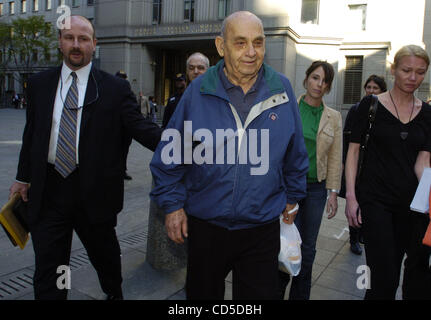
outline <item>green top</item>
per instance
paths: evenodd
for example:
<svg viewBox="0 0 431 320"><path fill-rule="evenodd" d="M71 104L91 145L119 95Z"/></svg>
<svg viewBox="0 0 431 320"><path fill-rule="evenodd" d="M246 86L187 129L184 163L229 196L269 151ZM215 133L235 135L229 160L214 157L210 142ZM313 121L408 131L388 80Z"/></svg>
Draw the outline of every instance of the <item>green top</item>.
<svg viewBox="0 0 431 320"><path fill-rule="evenodd" d="M305 144L307 150L309 161L309 170L307 174L307 182L310 183L318 182L317 176L316 153L316 142L317 134L321 117L323 112L323 101L319 107L311 106L304 101L304 98L301 98L299 105L299 109L302 122L303 129L303 133Z"/></svg>

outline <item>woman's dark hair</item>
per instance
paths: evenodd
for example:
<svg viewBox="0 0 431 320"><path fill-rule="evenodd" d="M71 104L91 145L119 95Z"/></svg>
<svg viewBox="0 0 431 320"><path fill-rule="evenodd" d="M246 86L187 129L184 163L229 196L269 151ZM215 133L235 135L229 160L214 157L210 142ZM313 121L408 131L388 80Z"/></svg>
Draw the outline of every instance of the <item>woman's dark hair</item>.
<svg viewBox="0 0 431 320"><path fill-rule="evenodd" d="M306 77L303 82L304 87L306 87L306 82L311 73L316 69L320 67L322 67L323 70L325 75L325 79L324 82L328 85L326 93L330 92L333 79L334 79L334 70L333 66L329 63L325 61L323 61L317 60L319 61L314 61L306 71L306 73L305 71Z"/></svg>
<svg viewBox="0 0 431 320"><path fill-rule="evenodd" d="M378 85L382 93L387 91L387 86L385 81L383 77L373 74L367 79L365 83L364 88L365 89L369 82L373 81L374 82Z"/></svg>

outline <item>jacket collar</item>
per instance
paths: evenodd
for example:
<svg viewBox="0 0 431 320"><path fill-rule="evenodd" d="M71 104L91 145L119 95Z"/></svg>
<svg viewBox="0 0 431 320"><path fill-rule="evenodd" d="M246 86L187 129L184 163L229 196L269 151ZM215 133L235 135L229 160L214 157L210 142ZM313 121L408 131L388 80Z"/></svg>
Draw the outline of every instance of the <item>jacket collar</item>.
<svg viewBox="0 0 431 320"><path fill-rule="evenodd" d="M208 69L208 71L204 74L201 82L200 91L203 94L210 94L215 95L226 100L229 100L227 94L224 89L218 74L219 70L223 67L224 63L222 58L216 65ZM262 66L264 69L264 77L263 81L265 82L264 86L267 90L263 93L259 94L258 101L263 100L274 94L281 93L285 91L284 87L277 72L264 62Z"/></svg>
<svg viewBox="0 0 431 320"><path fill-rule="evenodd" d="M331 116L331 112L330 114L329 108L326 104L322 98L323 110L320 122L319 123L318 134L324 128L329 121ZM297 99L298 107L300 102L305 96L305 94L303 94Z"/></svg>
<svg viewBox="0 0 431 320"><path fill-rule="evenodd" d="M86 93L84 101L84 108L89 106L91 105L98 100L99 96L99 87L101 80L101 75L99 71L99 70L94 67L94 64L92 64L90 72L88 76L88 80L87 84Z"/></svg>

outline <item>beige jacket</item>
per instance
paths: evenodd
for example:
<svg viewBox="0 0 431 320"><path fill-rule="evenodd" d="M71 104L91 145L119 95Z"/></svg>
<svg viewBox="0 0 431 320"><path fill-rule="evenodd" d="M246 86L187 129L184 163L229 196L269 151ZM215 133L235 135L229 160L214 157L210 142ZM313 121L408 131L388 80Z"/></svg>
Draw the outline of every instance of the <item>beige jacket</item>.
<svg viewBox="0 0 431 320"><path fill-rule="evenodd" d="M329 107L323 102L324 107L319 126L316 141L316 155L317 177L319 182L320 182L326 179L326 188L330 190L332 189L339 190L341 186L342 164L342 120L341 113ZM304 96L303 94L298 100L298 104Z"/></svg>

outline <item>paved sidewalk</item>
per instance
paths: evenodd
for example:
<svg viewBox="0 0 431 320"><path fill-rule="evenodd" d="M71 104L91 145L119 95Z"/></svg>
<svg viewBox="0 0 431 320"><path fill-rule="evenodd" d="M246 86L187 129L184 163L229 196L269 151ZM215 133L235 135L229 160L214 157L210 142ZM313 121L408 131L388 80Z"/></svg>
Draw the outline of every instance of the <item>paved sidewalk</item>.
<svg viewBox="0 0 431 320"><path fill-rule="evenodd" d="M149 208L149 193L151 185L151 176L148 168L152 153L133 141L130 150L128 160L128 172L134 179L125 183L125 204L123 212L119 215L117 231L122 251L123 285L125 299L135 300L150 299L164 300L169 299L185 299L184 289L185 269L168 272L155 270L146 262L146 250ZM357 288L357 280L363 272L357 273L357 268L365 263L365 257L352 254L349 249L347 223L344 213L344 200L340 199L338 215L329 221L324 214L317 244L317 253L313 270L313 280L311 294L311 300L355 300L362 299L365 291ZM34 270L34 256L31 240L24 250L12 246L4 232L0 230L0 300L33 299L31 281ZM25 117L25 110L0 109L0 205L4 204L8 197L9 189L15 175ZM71 263L71 288L69 296L70 300L83 300L102 299L104 295L99 286L97 276L91 265L79 239L75 234L73 241ZM226 278L226 299L231 299L231 276Z"/></svg>

